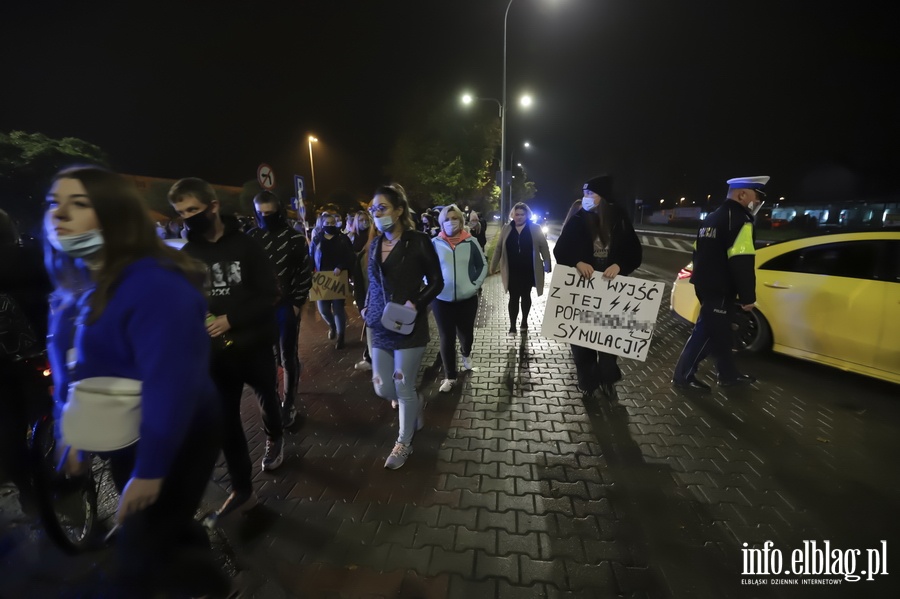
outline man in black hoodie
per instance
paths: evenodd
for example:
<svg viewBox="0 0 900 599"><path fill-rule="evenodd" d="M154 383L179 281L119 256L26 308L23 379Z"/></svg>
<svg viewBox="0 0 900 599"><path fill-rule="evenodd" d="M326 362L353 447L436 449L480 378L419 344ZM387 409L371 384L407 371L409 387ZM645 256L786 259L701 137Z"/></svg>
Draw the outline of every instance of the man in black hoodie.
<svg viewBox="0 0 900 599"><path fill-rule="evenodd" d="M250 229L247 234L262 245L274 269L280 285L281 297L277 307L277 316L279 332L279 361L284 370L284 398L282 402L282 415L285 428L292 426L297 416L295 405L297 387L301 369L298 353L298 339L302 308L307 301L311 285L311 262L308 242L303 235L289 226L283 207L275 194L269 191L263 191L254 197L257 227Z"/></svg>
<svg viewBox="0 0 900 599"><path fill-rule="evenodd" d="M258 502L252 487L252 466L240 414L241 395L245 383L256 391L260 404L267 441L261 468L267 472L280 466L283 460L283 442L282 417L276 386L276 369L273 350L277 335L275 307L279 297L278 284L273 270L264 251L257 243L241 232L236 217L221 214L219 202L212 186L200 178L184 178L175 183L168 193L169 202L188 227L187 244L182 249L207 265L210 273L217 269L228 274L223 285L208 287L210 313L207 319L207 329L212 339L211 373L224 403L225 423L223 450L232 482L232 493L216 514L221 517L232 512L246 512Z"/></svg>

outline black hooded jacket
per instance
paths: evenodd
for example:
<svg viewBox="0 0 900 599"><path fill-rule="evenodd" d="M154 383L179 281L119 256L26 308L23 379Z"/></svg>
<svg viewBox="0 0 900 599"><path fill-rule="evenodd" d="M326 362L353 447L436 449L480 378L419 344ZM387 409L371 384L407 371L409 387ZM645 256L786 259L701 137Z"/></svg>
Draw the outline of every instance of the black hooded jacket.
<svg viewBox="0 0 900 599"><path fill-rule="evenodd" d="M231 328L225 335L237 348L274 344L277 338L275 306L279 298L278 283L273 269L263 248L255 241L239 230L239 223L234 216L222 215L222 219L225 229L223 236L215 242L209 242L205 237L194 232L188 233L188 242L182 250L206 264L208 275L206 287L210 313L217 316L226 315Z"/></svg>
<svg viewBox="0 0 900 599"><path fill-rule="evenodd" d="M611 204L612 223L607 264L618 264L622 275L629 275L640 266L642 259L642 246L626 213L616 204ZM559 264L574 267L579 261L594 265L594 243L587 220L588 216L584 210L579 210L565 223L554 249L554 256Z"/></svg>

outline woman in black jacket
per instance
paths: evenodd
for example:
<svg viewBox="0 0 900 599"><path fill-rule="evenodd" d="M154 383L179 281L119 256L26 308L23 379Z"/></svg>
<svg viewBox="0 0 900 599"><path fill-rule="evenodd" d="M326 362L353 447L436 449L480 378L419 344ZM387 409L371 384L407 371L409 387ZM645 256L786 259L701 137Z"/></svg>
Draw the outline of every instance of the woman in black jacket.
<svg viewBox="0 0 900 599"><path fill-rule="evenodd" d="M352 243L348 237L339 230L336 213L324 212L319 216L310 249L316 272L333 272L335 276L347 271L349 278L353 274L356 263L356 255L353 251ZM317 300L317 307L323 319L329 326L328 339L336 339L336 349L343 349L347 319L345 307L346 300L342 298L330 300Z"/></svg>
<svg viewBox="0 0 900 599"><path fill-rule="evenodd" d="M611 177L604 175L589 180L583 187L582 208L567 219L554 249L554 256L559 264L576 268L581 276L588 279L592 277L595 271L601 271L604 278L612 279L619 274L628 275L640 266L642 259L642 250L640 242L626 213L612 200ZM598 388L608 396L612 396L614 383L622 378L616 355L573 344L571 349L576 368L579 387L587 398Z"/></svg>
<svg viewBox="0 0 900 599"><path fill-rule="evenodd" d="M394 184L377 188L369 208L380 234L370 243L368 264L369 284L364 316L372 346L373 385L376 395L399 403L399 435L393 450L385 463L385 468L400 469L412 452L411 442L415 432L423 427L423 403L416 388L418 373L429 336L427 306L442 290L444 283L439 259L428 235L415 230L405 192L399 184ZM413 331L406 335L386 329L380 321L387 301L402 304L414 309L417 313Z"/></svg>

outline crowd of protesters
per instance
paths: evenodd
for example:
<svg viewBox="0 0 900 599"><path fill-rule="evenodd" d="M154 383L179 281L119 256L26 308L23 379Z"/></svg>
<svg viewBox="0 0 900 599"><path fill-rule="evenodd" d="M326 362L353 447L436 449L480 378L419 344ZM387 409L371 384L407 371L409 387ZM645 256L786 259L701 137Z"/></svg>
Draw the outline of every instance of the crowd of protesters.
<svg viewBox="0 0 900 599"><path fill-rule="evenodd" d="M205 521L209 527L230 516L245 513L257 504L253 468L240 410L244 385L256 392L266 441L261 470L276 471L284 460L285 429L303 422L303 408L296 403L302 366L298 353L302 309L310 298L313 273L334 276L349 292L344 297L315 300L336 351L345 348L348 300L354 303L365 326L366 345L356 369L371 371L373 392L397 408L398 434L383 466L400 469L412 454L414 434L424 427L425 403L417 383L433 317L439 337L443 377L438 391L451 392L462 370L474 369L473 345L481 288L488 274L499 272L509 296L510 335L528 328L533 288L540 295L551 264L547 240L525 203L516 203L502 227L490 262L485 253L487 223L476 213L450 205L416 215L401 184L378 186L366 208L344 213L332 203L321 207L310 230L304 213L294 222L276 194L266 191L254 196L252 221L224 213L214 188L201 178L183 178L170 187L168 200L177 217L164 224L152 220L139 194L119 174L97 167L77 167L58 172L46 197L44 258L29 261L31 273L16 271L16 287L0 294L23 305L38 337L46 337L55 385L55 414L61 421L58 446L68 448L63 462L66 475L77 475L94 449L66 430L81 389L98 378L139 384L139 435L107 451L122 500L119 509L119 567L112 585L121 596L148 596L175 588L193 594L221 592L222 578L211 558L208 540L194 516L219 452L225 455L232 493ZM591 254L598 242L608 257L593 265L611 275L630 272L641 262L639 245L620 266L611 262L634 235L622 212L606 201L610 189L592 179L585 187L587 198L567 228L556 253L560 263L582 266L581 243ZM586 391L611 386L620 376L614 360L572 347L580 386ZM5 427L1 468L20 460L22 448L9 443ZM13 231L0 213L0 250L12 251ZM121 436L133 423L113 419L98 436ZM20 481L24 474L8 467L0 475ZM182 238L180 252L165 240ZM19 413L11 423L19 426L28 417ZM281 392L277 383L279 367L284 371Z"/></svg>

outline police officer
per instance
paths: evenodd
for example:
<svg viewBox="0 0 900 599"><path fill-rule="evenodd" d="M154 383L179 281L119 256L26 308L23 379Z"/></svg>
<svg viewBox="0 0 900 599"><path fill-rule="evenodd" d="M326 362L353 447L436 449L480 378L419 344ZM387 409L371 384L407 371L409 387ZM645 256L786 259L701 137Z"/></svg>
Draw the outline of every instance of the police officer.
<svg viewBox="0 0 900 599"><path fill-rule="evenodd" d="M727 200L704 220L697 234L693 256L694 269L690 279L701 305L699 317L676 365L672 381L674 387L710 390L710 385L696 378L696 371L701 361L710 353L715 358L719 387L751 384L756 380L753 376L739 373L732 356L732 318L735 302L745 311L753 310L755 303L755 252L753 228L754 217L764 202L764 188L770 177L765 176L730 178Z"/></svg>

